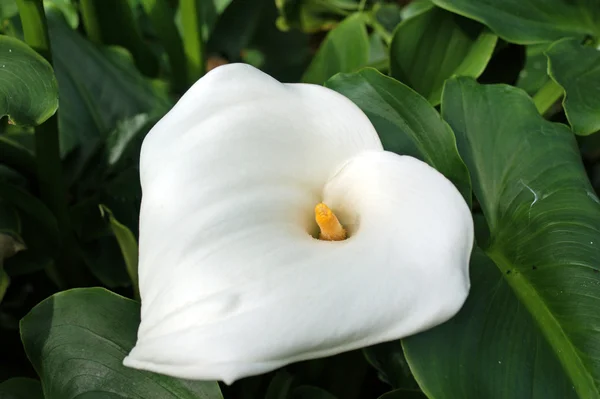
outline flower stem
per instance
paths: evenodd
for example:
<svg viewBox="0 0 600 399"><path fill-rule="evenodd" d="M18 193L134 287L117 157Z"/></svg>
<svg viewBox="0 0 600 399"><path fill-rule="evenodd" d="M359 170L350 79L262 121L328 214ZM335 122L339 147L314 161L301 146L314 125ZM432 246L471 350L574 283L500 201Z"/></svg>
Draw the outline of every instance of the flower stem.
<svg viewBox="0 0 600 399"><path fill-rule="evenodd" d="M202 29L203 29L201 3L203 0L180 0L180 7L182 19L184 52L187 60L188 83L192 84L204 74L206 67L205 46Z"/></svg>
<svg viewBox="0 0 600 399"><path fill-rule="evenodd" d="M550 79L533 95L533 100L540 114L543 115L548 111L553 104L555 104L564 93L563 88L551 79Z"/></svg>
<svg viewBox="0 0 600 399"><path fill-rule="evenodd" d="M186 58L182 41L174 21L175 18L173 9L169 5L166 0L142 0L141 3L163 45L168 55L171 70L173 86L177 92L182 93L187 87L187 73Z"/></svg>
<svg viewBox="0 0 600 399"><path fill-rule="evenodd" d="M35 146L38 183L41 198L55 216L61 233L61 255L57 262L52 262L46 271L60 288L78 285L84 279L84 271L77 268L73 257L69 255L73 248L74 238L72 233L64 183L59 148L58 114L56 113L40 125L35 127ZM23 27L25 42L45 58L48 62L52 63L51 48L43 5L43 0L17 0L19 12Z"/></svg>
<svg viewBox="0 0 600 399"><path fill-rule="evenodd" d="M154 77L158 76L159 65L156 57L146 45L139 30L129 3L123 0L81 0L80 5L84 26L89 39L96 44L119 45L130 51L137 67L144 75Z"/></svg>

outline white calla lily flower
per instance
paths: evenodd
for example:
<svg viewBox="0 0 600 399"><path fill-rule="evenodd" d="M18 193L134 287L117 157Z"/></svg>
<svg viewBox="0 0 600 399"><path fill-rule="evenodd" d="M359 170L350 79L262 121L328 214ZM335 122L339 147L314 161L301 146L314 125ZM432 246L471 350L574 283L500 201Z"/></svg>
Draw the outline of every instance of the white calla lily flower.
<svg viewBox="0 0 600 399"><path fill-rule="evenodd" d="M264 373L293 362L327 356L415 334L449 320L462 306L470 288L468 265L473 243L473 221L469 208L453 184L433 168L414 158L384 151L373 125L360 109L344 96L321 86L302 84L282 84L249 65L231 64L214 69L198 81L144 139L140 165L143 194L140 221L139 283L142 308L137 344L123 362L127 366L187 379L234 381L244 377Z"/></svg>

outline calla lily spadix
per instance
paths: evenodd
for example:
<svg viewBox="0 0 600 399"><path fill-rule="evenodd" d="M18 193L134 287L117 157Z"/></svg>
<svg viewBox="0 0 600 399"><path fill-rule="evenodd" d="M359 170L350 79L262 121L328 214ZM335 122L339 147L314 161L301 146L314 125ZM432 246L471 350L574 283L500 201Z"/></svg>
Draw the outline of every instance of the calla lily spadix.
<svg viewBox="0 0 600 399"><path fill-rule="evenodd" d="M293 362L327 356L415 334L449 320L462 306L470 288L468 264L473 243L473 222L469 208L451 181L421 160L384 151L374 127L360 109L344 96L324 87L305 84L282 84L250 65L232 64L216 68L199 80L155 126L145 138L141 152L140 169L143 194L140 216L139 259L139 285L142 305L137 344L123 362L127 366L187 379L234 381L244 377L268 372Z"/></svg>

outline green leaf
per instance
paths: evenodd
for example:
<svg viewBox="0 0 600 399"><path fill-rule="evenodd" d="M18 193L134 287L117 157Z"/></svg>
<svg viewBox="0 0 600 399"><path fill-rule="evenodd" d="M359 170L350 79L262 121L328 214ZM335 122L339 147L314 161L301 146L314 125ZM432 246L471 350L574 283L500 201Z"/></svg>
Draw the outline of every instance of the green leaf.
<svg viewBox="0 0 600 399"><path fill-rule="evenodd" d="M24 223L26 218L30 221L36 231L30 231L29 236L36 236L40 246L50 254L55 254L60 246L59 233L56 220L52 213L39 199L25 191L9 183L0 180L0 198L8 204L12 205L19 213L21 221ZM28 247L32 247L27 235L24 234L25 243Z"/></svg>
<svg viewBox="0 0 600 399"><path fill-rule="evenodd" d="M326 1L316 0L274 0L280 15L276 23L279 29L286 31L292 29L297 29L305 32L312 33L324 30L329 30L336 25L340 17L358 9L358 2L355 0L330 0Z"/></svg>
<svg viewBox="0 0 600 399"><path fill-rule="evenodd" d="M199 2L200 10L199 14L200 14L202 21L202 35L204 40L208 40L213 32L221 16L234 0L202 0ZM180 7L178 7L175 13L175 18L179 31L182 32L181 20L182 16ZM143 0L147 2L149 0Z"/></svg>
<svg viewBox="0 0 600 399"><path fill-rule="evenodd" d="M442 113L455 132L460 152L471 173L475 195L479 201L491 233L490 245L486 252L500 270L517 297L532 316L552 348L580 397L600 397L600 314L592 310L600 308L600 282L598 272L600 253L600 203L586 175L574 137L568 128L545 120L539 115L531 99L522 90L504 85L480 85L470 78L455 78L446 83L442 103Z"/></svg>
<svg viewBox="0 0 600 399"><path fill-rule="evenodd" d="M107 218L110 224L111 229L118 243L125 261L127 272L133 285L136 297L139 297L138 280L138 247L136 238L128 228L115 219L111 211L107 207L100 205L100 210L103 216Z"/></svg>
<svg viewBox="0 0 600 399"><path fill-rule="evenodd" d="M399 154L413 156L426 162L442 173L454 183L470 204L471 192L467 168L460 158L456 146L456 142L451 129L432 106L422 97L411 89L399 82L370 68L351 74L339 74L326 82L326 86L341 93L360 107L370 119L377 131L385 149Z"/></svg>
<svg viewBox="0 0 600 399"><path fill-rule="evenodd" d="M151 115L165 113L171 107L165 90L153 84L142 76L135 68L131 57L124 49L115 47L100 49L89 42L67 25L62 14L51 7L47 12L52 44L54 66L60 87L61 109L59 113L59 123L61 139L61 152L63 156L82 145L87 151L98 146L119 121L144 113Z"/></svg>
<svg viewBox="0 0 600 399"><path fill-rule="evenodd" d="M553 41L565 37L573 37L587 35L600 36L600 9L597 0L487 0L483 2L479 0L431 0L438 6L461 15L474 19L490 27L497 35L510 42L522 44L529 44Z"/></svg>
<svg viewBox="0 0 600 399"><path fill-rule="evenodd" d="M44 399L41 383L37 380L26 378L13 378L0 383L0 398L5 399Z"/></svg>
<svg viewBox="0 0 600 399"><path fill-rule="evenodd" d="M290 399L338 399L334 395L320 388L309 386L299 386L293 390L291 394Z"/></svg>
<svg viewBox="0 0 600 399"><path fill-rule="evenodd" d="M1 303L8 288L10 284L10 278L6 272L3 267L0 267L0 303ZM4 244L1 242L9 236L7 236L3 234L0 234L0 248ZM3 254L0 254L0 258L2 258ZM8 238L12 240L11 236ZM1 389L0 393L2 393ZM3 261L3 259L0 259L1 260Z"/></svg>
<svg viewBox="0 0 600 399"><path fill-rule="evenodd" d="M19 143L11 139L9 135L0 135L0 162L5 165L10 167L21 173L32 176L36 175L36 168L35 159L33 153Z"/></svg>
<svg viewBox="0 0 600 399"><path fill-rule="evenodd" d="M524 67L521 71L516 86L525 90L528 94L533 95L550 79L547 73L547 59L544 53L548 47L548 43L543 43L541 44L529 45L526 49L526 62Z"/></svg>
<svg viewBox="0 0 600 399"><path fill-rule="evenodd" d="M223 399L216 382L187 381L122 366L123 359L135 344L137 330L140 320L140 307L138 303L100 288L72 289L59 293L43 301L21 320L21 335L27 356L40 376L47 399L102 398L128 398L132 397L148 399Z"/></svg>
<svg viewBox="0 0 600 399"><path fill-rule="evenodd" d="M131 279L127 271L127 267L120 247L113 234L100 237L93 241L87 242L81 244L84 260L87 266L96 278L104 285L109 288L114 289L120 287L127 287L131 286Z"/></svg>
<svg viewBox="0 0 600 399"><path fill-rule="evenodd" d="M16 3L15 0L0 0L0 22L4 21L3 20L11 18L18 14L18 8Z"/></svg>
<svg viewBox="0 0 600 399"><path fill-rule="evenodd" d="M256 0L252 1L242 0L232 0L231 4L228 6L218 20L207 44L209 53L224 54L228 60L234 61L239 59L241 51L248 45L258 27L261 16L266 7L272 6L274 8L273 0Z"/></svg>
<svg viewBox="0 0 600 399"><path fill-rule="evenodd" d="M154 77L158 76L159 66L157 56L151 51L143 37L131 6L127 1L119 0L80 0L79 4L86 33L89 40L98 45L113 45L125 47L131 54L138 69L147 76Z"/></svg>
<svg viewBox="0 0 600 399"><path fill-rule="evenodd" d="M390 52L390 70L393 77L413 88L435 105L439 104L444 81L452 76L468 76L477 77L483 72L493 53L498 37L488 31L484 26L431 5L429 8L399 24L393 35Z"/></svg>
<svg viewBox="0 0 600 399"><path fill-rule="evenodd" d="M43 0L46 2L50 3L59 9L63 14L69 26L73 29L77 29L79 25L79 15L77 7L73 4L73 0Z"/></svg>
<svg viewBox="0 0 600 399"><path fill-rule="evenodd" d="M0 117L8 115L15 124L33 126L41 124L56 112L58 105L58 85L51 65L40 55L20 40L8 36L0 35Z"/></svg>
<svg viewBox="0 0 600 399"><path fill-rule="evenodd" d="M314 58L303 76L302 80L307 83L321 84L337 73L342 72L353 72L368 64L369 60L369 41L363 15L358 13L347 18L328 34L320 46Z"/></svg>
<svg viewBox="0 0 600 399"><path fill-rule="evenodd" d="M481 250L476 249L472 255L470 267L471 291L462 309L454 318L435 328L403 340L402 344L411 368L422 389L433 399L478 399L482 398L491 399L506 397L506 393L515 398L569 399L577 397L555 354L527 309L516 296L500 271Z"/></svg>
<svg viewBox="0 0 600 399"><path fill-rule="evenodd" d="M414 379L403 352L401 342L396 340L368 347L363 349L364 354L367 360L379 373L379 378L394 388L409 389L418 389L418 384Z"/></svg>
<svg viewBox="0 0 600 399"><path fill-rule="evenodd" d="M551 78L565 90L566 95L563 103L566 115L574 132L580 135L588 135L600 130L600 50L595 48L582 46L577 40L564 39L551 45L546 52L548 59L548 70Z"/></svg>
<svg viewBox="0 0 600 399"><path fill-rule="evenodd" d="M278 29L273 22L278 12L273 1L269 1L262 10L257 27L252 38L242 53L243 58L253 51L260 57L259 68L266 73L283 82L298 82L311 59L310 36L298 30L292 30L285 32Z"/></svg>

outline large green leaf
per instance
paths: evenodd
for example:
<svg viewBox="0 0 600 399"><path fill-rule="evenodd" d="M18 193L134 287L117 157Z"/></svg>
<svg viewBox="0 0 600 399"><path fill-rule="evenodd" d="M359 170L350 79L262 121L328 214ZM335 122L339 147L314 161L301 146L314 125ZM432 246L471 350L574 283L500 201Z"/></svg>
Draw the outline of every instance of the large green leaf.
<svg viewBox="0 0 600 399"><path fill-rule="evenodd" d="M20 125L34 126L43 122L56 112L58 105L58 86L52 67L45 59L20 40L8 36L0 35L0 117L8 115L13 122Z"/></svg>
<svg viewBox="0 0 600 399"><path fill-rule="evenodd" d="M26 378L13 378L0 383L0 399L44 399L42 388L40 382L37 380Z"/></svg>
<svg viewBox="0 0 600 399"><path fill-rule="evenodd" d="M417 381L430 398L441 399L478 399L483 398L490 399L511 397L518 398L565 399L577 397L553 350L548 344L526 307L521 303L505 279L503 274L481 250L477 249L472 256L470 267L471 291L462 309L454 318L435 328L406 339L402 343L411 368Z"/></svg>
<svg viewBox="0 0 600 399"><path fill-rule="evenodd" d="M425 99L408 87L399 82L380 73L374 69L367 68L352 74L339 74L326 82L326 86L339 92L350 99L362 109L374 125L386 150L400 154L413 156L430 164L451 180L458 188L470 204L471 191L468 172L457 151L455 139L451 130L436 111Z"/></svg>
<svg viewBox="0 0 600 399"><path fill-rule="evenodd" d="M494 32L507 41L523 44L528 44L552 41L565 37L572 37L585 35L600 36L600 6L597 0L454 0L431 0L437 5L448 10L479 21L490 27Z"/></svg>
<svg viewBox="0 0 600 399"><path fill-rule="evenodd" d="M460 152L470 171L474 190L490 230L490 244L485 253L493 260L524 307L532 316L552 348L580 398L600 397L600 311L600 275L598 269L600 262L600 202L587 178L574 137L568 128L545 120L539 115L532 101L523 90L504 85L481 85L469 78L456 78L447 82L442 101L442 113L455 132Z"/></svg>
<svg viewBox="0 0 600 399"><path fill-rule="evenodd" d="M65 399L94 397L161 399L223 399L216 382L187 381L125 367L121 362L135 344L138 325L140 321L140 307L137 303L100 288L74 289L56 294L40 303L21 320L21 334L26 353L42 380L46 399Z"/></svg>
<svg viewBox="0 0 600 399"><path fill-rule="evenodd" d="M430 3L430 7L422 9L420 13L400 23L394 32L390 50L390 61L391 75L395 78L413 88L435 105L439 104L444 81L452 76L459 75L477 77L482 73L491 57L498 38L482 25L434 6Z"/></svg>
<svg viewBox="0 0 600 399"><path fill-rule="evenodd" d="M548 59L548 70L553 80L565 89L564 107L568 120L576 134L587 135L600 130L600 49L583 46L576 40L570 39L565 39L552 44L546 52Z"/></svg>
<svg viewBox="0 0 600 399"><path fill-rule="evenodd" d="M166 112L170 105L164 90L159 88L146 79L136 70L128 53L123 48L98 48L68 26L61 12L52 6L47 11L52 46L54 65L59 85L61 102L59 116L59 123L61 139L61 152L64 156L78 146L84 146L84 151L96 147L121 120L143 113L152 114L160 114Z"/></svg>
<svg viewBox="0 0 600 399"><path fill-rule="evenodd" d="M303 76L303 82L321 84L337 73L342 72L353 72L366 65L369 61L369 41L363 15L358 12L347 18L328 34L321 44L317 53Z"/></svg>

